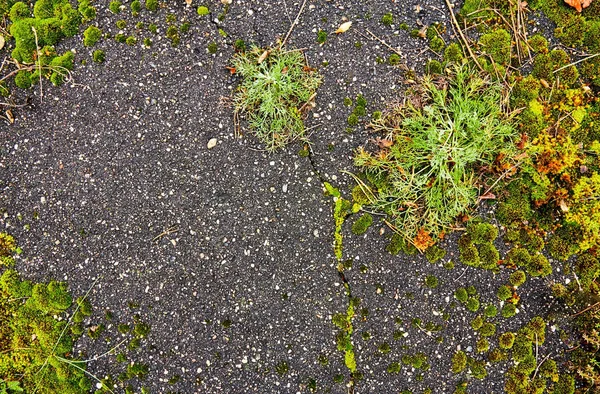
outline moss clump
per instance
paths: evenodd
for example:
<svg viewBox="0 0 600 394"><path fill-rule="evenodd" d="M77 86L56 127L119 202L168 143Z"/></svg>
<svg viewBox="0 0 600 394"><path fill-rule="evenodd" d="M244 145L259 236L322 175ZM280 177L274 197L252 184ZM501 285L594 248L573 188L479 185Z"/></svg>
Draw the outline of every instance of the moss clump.
<svg viewBox="0 0 600 394"><path fill-rule="evenodd" d="M435 263L440 260L446 255L446 251L436 245L434 245L430 247L425 251L425 255L427 259L430 263Z"/></svg>
<svg viewBox="0 0 600 394"><path fill-rule="evenodd" d="M78 33L81 17L77 11L73 9L67 0L57 0L53 1L43 0L38 0L34 9L33 18L29 9L23 2L16 2L11 8L11 18L10 33L15 39L15 46L11 55L17 62L28 64L34 63L36 59L36 36L40 47L53 46L65 37L70 37Z"/></svg>
<svg viewBox="0 0 600 394"><path fill-rule="evenodd" d="M95 50L93 53L93 61L97 63L102 63L105 61L106 57L105 52L101 50Z"/></svg>
<svg viewBox="0 0 600 394"><path fill-rule="evenodd" d="M498 311L496 306L489 304L491 305L487 305L484 310L484 315L489 318L492 318L496 316L498 312Z"/></svg>
<svg viewBox="0 0 600 394"><path fill-rule="evenodd" d="M478 353L484 353L488 351L490 346L489 342L488 340L484 338L480 338L477 342L476 345L476 349Z"/></svg>
<svg viewBox="0 0 600 394"><path fill-rule="evenodd" d="M215 54L218 50L218 46L216 42L212 42L207 45L207 50L209 54Z"/></svg>
<svg viewBox="0 0 600 394"><path fill-rule="evenodd" d="M511 288L506 285L501 285L503 286L500 286L497 292L497 297L502 301L504 301L512 297L513 293L511 289Z"/></svg>
<svg viewBox="0 0 600 394"><path fill-rule="evenodd" d="M130 36L126 38L125 43L130 46L135 46L137 42L137 38L133 36Z"/></svg>
<svg viewBox="0 0 600 394"><path fill-rule="evenodd" d="M444 60L447 62L457 63L457 64L461 63L463 58L463 54L461 46L458 43L454 42L447 46L444 52Z"/></svg>
<svg viewBox="0 0 600 394"><path fill-rule="evenodd" d="M135 0L131 3L130 8L134 16L138 15L142 8L141 3L139 0Z"/></svg>
<svg viewBox="0 0 600 394"><path fill-rule="evenodd" d="M487 223L478 223L467 226L467 232L459 239L459 245L460 259L463 264L476 267L498 271L499 252L493 244L498 235L498 231L496 227Z"/></svg>
<svg viewBox="0 0 600 394"><path fill-rule="evenodd" d="M499 347L506 350L511 349L514 343L516 336L513 332L507 332L500 334L499 338L498 336Z"/></svg>
<svg viewBox="0 0 600 394"><path fill-rule="evenodd" d="M469 359L469 366L473 377L480 380L484 379L487 375L487 371L485 367L485 361L482 361L473 359Z"/></svg>
<svg viewBox="0 0 600 394"><path fill-rule="evenodd" d="M506 66L510 64L511 58L511 35L505 29L498 29L480 36L479 44L485 53L490 56L496 64Z"/></svg>
<svg viewBox="0 0 600 394"><path fill-rule="evenodd" d="M458 288L454 293L454 297L459 301L464 304L465 303L468 301L468 294L465 288Z"/></svg>
<svg viewBox="0 0 600 394"><path fill-rule="evenodd" d="M488 360L493 363L498 362L504 361L507 357L506 353L502 352L499 348L494 348L488 355Z"/></svg>
<svg viewBox="0 0 600 394"><path fill-rule="evenodd" d="M394 53L390 55L388 59L388 63L392 66L395 66L400 64L401 63L401 59L399 55L395 53Z"/></svg>
<svg viewBox="0 0 600 394"><path fill-rule="evenodd" d="M530 46L535 52L540 53L548 53L549 49L548 48L548 42L546 38L542 35L538 34L535 34L528 39L528 42Z"/></svg>
<svg viewBox="0 0 600 394"><path fill-rule="evenodd" d="M440 37L436 36L429 41L429 46L432 51L436 52L440 52L445 48L445 44L444 40Z"/></svg>
<svg viewBox="0 0 600 394"><path fill-rule="evenodd" d="M206 6L199 6L197 9L197 14L200 16L205 16L210 14L209 8Z"/></svg>
<svg viewBox="0 0 600 394"><path fill-rule="evenodd" d="M483 325L484 321L481 315L479 315L471 321L471 326L473 330L478 331Z"/></svg>
<svg viewBox="0 0 600 394"><path fill-rule="evenodd" d="M458 351L453 355L452 360L452 362L451 371L456 374L460 373L460 372L464 371L467 365L467 357L464 351Z"/></svg>
<svg viewBox="0 0 600 394"><path fill-rule="evenodd" d="M32 85L31 72L24 70L22 70L18 72L17 73L14 80L16 86L22 89L29 89ZM2 264L5 265L3 260L1 260Z"/></svg>
<svg viewBox="0 0 600 394"><path fill-rule="evenodd" d="M2 232L0 235L0 266L10 267L14 265L14 256L21 253L21 249L17 245L15 240L12 236L7 233ZM29 81L31 83L30 78ZM29 78L31 77L24 77Z"/></svg>
<svg viewBox="0 0 600 394"><path fill-rule="evenodd" d="M428 275L425 280L425 286L426 286L433 289L434 288L438 287L439 283L438 279L436 276L432 275Z"/></svg>
<svg viewBox="0 0 600 394"><path fill-rule="evenodd" d="M354 113L352 113L348 116L347 121L348 125L352 127L354 127L358 124L359 120L357 115Z"/></svg>
<svg viewBox="0 0 600 394"><path fill-rule="evenodd" d="M102 31L98 28L95 26L90 26L84 31L83 35L84 37L83 42L85 46L89 47L93 46L101 39L102 35Z"/></svg>
<svg viewBox="0 0 600 394"><path fill-rule="evenodd" d="M123 43L125 43L127 38L127 36L125 34L119 33L117 34L116 34L114 38L116 42Z"/></svg>
<svg viewBox="0 0 600 394"><path fill-rule="evenodd" d="M467 309L472 312L476 312L479 310L480 304L479 300L477 298L471 297L467 300L466 307Z"/></svg>
<svg viewBox="0 0 600 394"><path fill-rule="evenodd" d="M511 284L515 287L518 287L522 285L526 280L526 276L525 272L521 270L517 270L510 275L509 280Z"/></svg>
<svg viewBox="0 0 600 394"><path fill-rule="evenodd" d="M122 4L120 1L116 0L112 0L109 4L109 9L112 13L116 14L120 13Z"/></svg>
<svg viewBox="0 0 600 394"><path fill-rule="evenodd" d="M504 318L508 318L513 317L516 313L516 306L512 303L508 303L504 305L501 311L501 313Z"/></svg>
<svg viewBox="0 0 600 394"><path fill-rule="evenodd" d="M146 0L145 5L147 10L148 9L150 11L156 11L158 8L158 0Z"/></svg>
<svg viewBox="0 0 600 394"><path fill-rule="evenodd" d="M389 26L393 24L394 20L393 14L391 13L387 13L383 15L381 19L381 23L387 26Z"/></svg>
<svg viewBox="0 0 600 394"><path fill-rule="evenodd" d="M65 283L55 282L33 284L28 281L23 281L15 271L9 269L4 271L0 279L0 312L3 317L3 323L0 329L0 368L4 382L16 382L21 390L8 392L51 392L78 393L91 386L85 374L85 363L78 363L77 368L72 364L73 360L69 355L72 351L75 338L68 329L66 312L73 302ZM37 373L44 367L44 374Z"/></svg>
<svg viewBox="0 0 600 394"><path fill-rule="evenodd" d="M352 228L352 232L356 235L361 235L365 233L372 224L373 222L373 217L369 213L365 213L358 219L353 223Z"/></svg>
<svg viewBox="0 0 600 394"><path fill-rule="evenodd" d="M479 332L483 337L487 337L492 336L495 334L496 330L496 325L490 322L485 322L482 326Z"/></svg>
<svg viewBox="0 0 600 394"><path fill-rule="evenodd" d="M425 69L428 74L441 74L443 69L442 65L439 61L434 59L427 62Z"/></svg>

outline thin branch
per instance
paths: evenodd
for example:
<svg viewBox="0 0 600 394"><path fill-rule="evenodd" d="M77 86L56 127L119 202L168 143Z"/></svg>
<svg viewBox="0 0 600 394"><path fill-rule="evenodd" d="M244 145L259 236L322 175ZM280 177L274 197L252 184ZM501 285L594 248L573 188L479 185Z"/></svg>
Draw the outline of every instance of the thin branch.
<svg viewBox="0 0 600 394"><path fill-rule="evenodd" d="M572 318L582 314L600 305L600 302L598 302L586 308L581 311L570 316Z"/></svg>
<svg viewBox="0 0 600 394"><path fill-rule="evenodd" d="M284 46L288 39L294 28L298 22L301 15L305 7L307 0L304 0L298 13L294 21L290 27L290 28L283 41L280 43L279 48L280 49Z"/></svg>
<svg viewBox="0 0 600 394"><path fill-rule="evenodd" d="M365 29L368 34L375 40L379 42L383 45L385 46L393 52L399 55L400 56L402 56L402 53L397 49L393 47L370 31L369 29ZM360 35L366 38L363 34L359 32Z"/></svg>
<svg viewBox="0 0 600 394"><path fill-rule="evenodd" d="M457 21L453 11L452 6L449 0L445 0L445 1L450 13L451 19L457 30L469 53L469 54L477 66L480 71L484 72L483 68L482 67L479 63L476 57L471 48L467 39L463 33Z"/></svg>
<svg viewBox="0 0 600 394"><path fill-rule="evenodd" d="M600 56L600 52L595 54L594 54L579 60L563 66L553 71L553 73L555 73L561 70L566 68L580 63L588 60L595 57Z"/></svg>
<svg viewBox="0 0 600 394"><path fill-rule="evenodd" d="M169 235L173 233L175 233L179 230L177 225L174 225L167 229L162 232L152 239L152 242L156 242L157 241L164 236Z"/></svg>
<svg viewBox="0 0 600 394"><path fill-rule="evenodd" d="M41 55L40 46L39 48L37 32L35 28L36 27L31 26L31 28L33 32L35 37L36 49L36 55L38 66L39 75L40 93L40 102L43 102L43 93L42 74L42 66L40 57Z"/></svg>

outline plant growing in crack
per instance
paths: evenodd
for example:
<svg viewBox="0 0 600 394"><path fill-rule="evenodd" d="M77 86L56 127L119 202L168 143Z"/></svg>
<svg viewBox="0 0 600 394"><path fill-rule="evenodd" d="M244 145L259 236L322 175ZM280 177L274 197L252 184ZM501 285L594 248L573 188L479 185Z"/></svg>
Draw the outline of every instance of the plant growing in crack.
<svg viewBox="0 0 600 394"><path fill-rule="evenodd" d="M317 71L307 66L301 50L288 50L280 48L272 48L264 49L253 46L249 51L235 53L232 62L232 69L235 74L240 75L242 79L233 100L235 108L235 120L239 114L245 114L249 124L250 129L266 147L267 151L273 151L284 146L294 140L305 139L305 129L303 118L316 94L316 90L323 80Z"/></svg>

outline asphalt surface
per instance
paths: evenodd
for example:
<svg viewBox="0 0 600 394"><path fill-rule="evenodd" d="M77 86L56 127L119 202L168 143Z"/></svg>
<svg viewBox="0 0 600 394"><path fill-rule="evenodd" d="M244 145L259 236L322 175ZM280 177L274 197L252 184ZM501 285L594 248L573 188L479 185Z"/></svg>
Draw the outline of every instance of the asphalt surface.
<svg viewBox="0 0 600 394"><path fill-rule="evenodd" d="M79 296L92 286L91 300L97 312L87 325L102 323L104 309L115 315L101 341L82 340L77 346L89 356L101 354L121 339L115 325L131 322L135 313L152 328L140 349L127 352L129 359L149 364L149 377L132 385L149 387L153 393L308 393L313 378L318 392L346 393L349 380L342 353L337 351L331 315L346 310L348 300L337 272L333 249L332 199L323 195L322 180L328 180L348 197L352 181L342 170L353 171L352 152L372 139L364 127L369 115L350 131L346 120L353 108L343 105L344 97L366 96L368 113L385 108L385 104L401 99L403 69L376 61L392 54L382 43L371 39L367 29L390 45L401 49L404 64L420 73L427 58L436 58L423 39L412 38L397 26L404 22L412 29L435 22L448 23L445 1L309 1L290 37L288 47L303 48L310 66L317 67L325 78L306 123L310 130L312 157L300 157L301 142L269 155L251 135L235 136L230 97L238 80L226 69L236 38L267 47L286 34L300 7L301 2L234 1L222 23L216 17L224 9L220 2L210 2L211 17L200 17L182 1L135 18L127 10L116 16L98 5L97 25L106 33L117 34L116 20L127 19L126 35L134 34L139 40L134 48L107 38L92 48L106 50L106 63L97 65L79 38L62 42L58 48L77 51L72 85L56 88L44 84L43 104L37 89L20 93L20 99L30 95L32 106L16 111L14 125L0 124L0 224L16 237L24 252L17 266L26 278L67 280L73 293ZM446 323L440 315L449 308L455 288L475 284L483 300L494 301L497 287L506 281L507 273L496 275L460 266L452 238L445 243L457 267L450 271L419 256L392 256L384 250L390 232L377 220L365 236L350 235L351 216L345 226L345 257L354 259L353 268L346 272L353 295L360 297L368 315L354 319L357 365L365 378L355 386L354 393L422 392L428 386L436 393L450 393L465 375L455 376L449 372L450 358L457 348L475 347L476 338L468 323L477 315L457 306ZM525 287L523 312L500 329L515 329L547 303L546 281L530 279ZM405 366L398 375L386 373L389 364L417 351L426 353L432 369L421 373ZM501 392L505 365L488 368L489 378L472 382L472 392ZM191 23L191 32L181 35L181 44L174 49L165 35L168 13ZM103 357L87 367L99 377L122 370L113 357ZM430 335L410 324L416 317L445 326L439 334ZM422 286L426 274L435 274L443 284L432 291ZM158 35L134 28L138 21L158 24ZM353 21L352 29L342 35L332 33L345 20ZM394 26L381 25L381 16L389 11L395 15ZM324 46L316 42L317 30L330 32ZM387 355L377 349L385 341L392 347ZM207 44L217 42L217 54L208 54ZM149 50L140 44L146 36L154 41ZM286 374L275 372L284 361L290 367ZM406 331L407 336L395 341L394 331ZM333 382L337 374L345 375L343 384ZM219 142L210 150L206 144L214 137ZM371 333L371 340L362 340L363 331ZM363 274L359 269L362 263L370 268Z"/></svg>

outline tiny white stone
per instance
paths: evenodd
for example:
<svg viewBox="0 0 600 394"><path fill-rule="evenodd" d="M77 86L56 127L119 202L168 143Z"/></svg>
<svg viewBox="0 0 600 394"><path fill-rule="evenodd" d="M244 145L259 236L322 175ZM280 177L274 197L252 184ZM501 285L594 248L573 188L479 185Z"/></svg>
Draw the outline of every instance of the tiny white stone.
<svg viewBox="0 0 600 394"><path fill-rule="evenodd" d="M210 149L214 148L217 144L217 140L216 138L212 138L208 141L207 148Z"/></svg>

